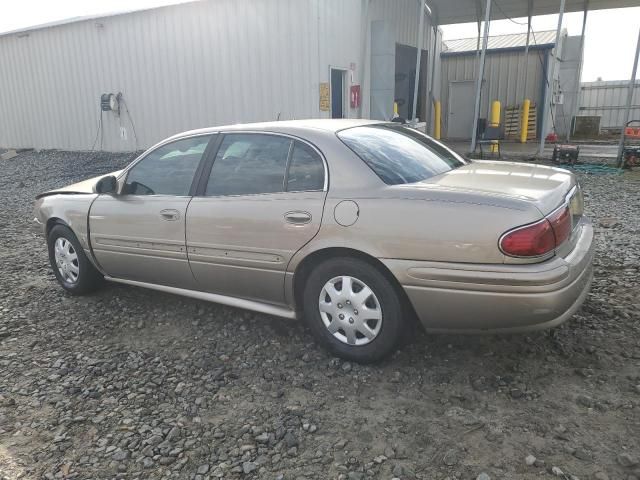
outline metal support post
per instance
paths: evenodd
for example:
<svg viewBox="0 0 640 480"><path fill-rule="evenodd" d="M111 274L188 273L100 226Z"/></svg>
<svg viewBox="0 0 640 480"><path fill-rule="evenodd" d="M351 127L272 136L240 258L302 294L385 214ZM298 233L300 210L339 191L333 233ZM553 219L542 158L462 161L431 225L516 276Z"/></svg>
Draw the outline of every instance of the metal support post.
<svg viewBox="0 0 640 480"><path fill-rule="evenodd" d="M478 124L480 109L480 102L482 83L484 72L486 53L488 42L489 30L491 11L491 0L486 0L485 11L485 20L482 49L479 60L476 74L477 74L476 90L474 112L473 125L471 135L470 153L474 153L476 146Z"/></svg>
<svg viewBox="0 0 640 480"><path fill-rule="evenodd" d="M521 106L520 119L521 119L520 130L520 143L527 143L529 114L530 110L530 101L527 96L528 78L529 51L531 30L532 32L531 23L532 18L531 15L531 0L528 2L528 11L527 34L524 56L525 55L524 75L523 98L523 102Z"/></svg>
<svg viewBox="0 0 640 480"><path fill-rule="evenodd" d="M529 52L531 31L532 31L531 23L532 19L531 12L532 4L531 0L528 3L528 10L527 33L526 42L524 54L525 58L524 73L523 99L527 99L528 74Z"/></svg>
<svg viewBox="0 0 640 480"><path fill-rule="evenodd" d="M628 123L635 86L635 82L638 65L638 58L640 55L640 30L639 28L637 45L636 47L631 77L628 88L627 99L624 113L624 117L618 149L618 165L620 168L623 164L623 153L625 130L626 124Z"/></svg>
<svg viewBox="0 0 640 480"><path fill-rule="evenodd" d="M423 39L425 8L424 0L420 0L419 19L419 25L417 45L415 80L413 98L412 123L415 124L417 120L417 116L416 114L418 97L420 73L421 55Z"/></svg>
<svg viewBox="0 0 640 480"><path fill-rule="evenodd" d="M552 96L554 92L555 80L555 69L556 65L559 61L559 43L564 12L565 4L565 0L560 0L560 8L555 39L555 47L552 51L553 58L552 59L550 68L547 66L547 88L545 89L544 102L542 108L543 115L542 120L542 126L540 134L540 142L538 155L542 156L544 151L546 131L547 127L547 113L553 116L553 109L551 105L552 101ZM545 111L549 107L549 112Z"/></svg>
<svg viewBox="0 0 640 480"><path fill-rule="evenodd" d="M437 33L438 35L437 25L433 24L433 44L431 50L431 56L430 87L428 107L428 111L426 121L427 123L425 133L429 134L431 131L431 125L432 109L435 101L434 96L435 67L436 54L437 42ZM433 127L433 132L435 136L435 127Z"/></svg>

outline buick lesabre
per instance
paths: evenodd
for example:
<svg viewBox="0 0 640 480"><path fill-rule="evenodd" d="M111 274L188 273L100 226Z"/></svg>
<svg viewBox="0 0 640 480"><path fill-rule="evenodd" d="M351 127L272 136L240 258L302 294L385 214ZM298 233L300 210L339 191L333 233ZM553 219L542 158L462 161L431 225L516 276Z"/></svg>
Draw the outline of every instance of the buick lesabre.
<svg viewBox="0 0 640 480"><path fill-rule="evenodd" d="M583 213L583 198L575 176L567 170L532 164L492 161L468 161L423 133L400 124L360 120L306 120L209 128L175 135L150 148L123 170L38 195L34 220L46 237L51 265L59 284L71 294L85 294L99 287L105 279L304 321L315 337L333 353L355 361L375 361L392 352L411 318L417 318L428 332L521 332L554 327L571 317L585 299L592 279L593 228Z"/></svg>

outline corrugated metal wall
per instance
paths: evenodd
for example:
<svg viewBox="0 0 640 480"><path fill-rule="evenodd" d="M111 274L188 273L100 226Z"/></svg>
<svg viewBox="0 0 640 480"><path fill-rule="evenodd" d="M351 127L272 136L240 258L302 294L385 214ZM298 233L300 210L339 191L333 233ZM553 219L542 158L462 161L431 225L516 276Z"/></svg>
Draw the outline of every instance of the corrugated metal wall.
<svg viewBox="0 0 640 480"><path fill-rule="evenodd" d="M562 138L566 138L571 129L573 116L575 115L579 99L580 81L580 59L581 53L579 36L564 37L562 48L562 60L559 66L559 91L563 93L564 100L562 104L555 105L555 116L554 121L556 129L556 133Z"/></svg>
<svg viewBox="0 0 640 480"><path fill-rule="evenodd" d="M621 129L624 118L624 108L626 105L629 81L602 81L600 82L581 82L580 107L578 115L595 116L601 116L600 127L606 129ZM631 120L640 120L640 81L636 81L632 102L632 107L629 118Z"/></svg>
<svg viewBox="0 0 640 480"><path fill-rule="evenodd" d="M545 81L543 76L546 50L530 50L528 64L522 51L511 51L488 53L486 57L483 96L481 100L480 118L488 118L490 110L490 103L494 100L499 100L503 107L521 104L524 98L529 98L539 106L542 102L543 86ZM441 87L443 131L445 135L447 130L449 99L449 86L451 82L475 80L478 61L476 54L459 55L443 56L441 60ZM474 105L470 104L468 114L473 117ZM526 92L524 90L524 75L528 76ZM527 66L525 72L525 62Z"/></svg>
<svg viewBox="0 0 640 480"><path fill-rule="evenodd" d="M346 69L355 62L354 83L359 83L361 56L361 0L216 0L185 4L79 22L0 37L0 146L78 150L95 148L116 151L147 147L176 132L207 126L243 122L327 116L319 110L319 82L329 82L329 65ZM119 117L110 111L102 114L103 133L96 138L100 116L99 103L100 93L121 91L135 125L137 142L126 111ZM126 128L127 140L120 137L120 126ZM350 109L349 114L354 117L358 112Z"/></svg>
<svg viewBox="0 0 640 480"><path fill-rule="evenodd" d="M364 0L363 17L368 19L369 25L366 30L363 60L365 64L365 74L363 82L367 93L362 96L363 103L362 114L365 118L369 118L371 105L368 90L371 80L371 22L385 22L395 38L395 43L416 47L418 42L419 20L420 3L415 0L369 0ZM442 48L441 31L435 38L430 17L425 14L422 48L428 51L427 75L428 79L426 86L427 93L430 89L431 75L431 53L435 42L436 54L434 89L434 98L438 99L440 95L440 53ZM394 76L392 71L387 72L377 72L377 74L386 74Z"/></svg>
<svg viewBox="0 0 640 480"><path fill-rule="evenodd" d="M419 25L419 11L420 5L418 1L414 0L372 0L370 8L370 21L385 20L389 22L396 35L396 42L406 45L416 46L417 44ZM424 25L423 44L422 48L426 49L429 45L429 34L430 24L429 17L426 15Z"/></svg>

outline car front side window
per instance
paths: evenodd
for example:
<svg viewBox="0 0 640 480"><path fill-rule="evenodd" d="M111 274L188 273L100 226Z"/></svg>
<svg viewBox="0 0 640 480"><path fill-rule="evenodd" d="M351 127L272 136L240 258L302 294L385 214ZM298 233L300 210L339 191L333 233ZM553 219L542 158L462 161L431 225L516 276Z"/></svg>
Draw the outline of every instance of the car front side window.
<svg viewBox="0 0 640 480"><path fill-rule="evenodd" d="M123 193L134 195L161 195L188 196L196 171L212 135L205 135L181 139L164 145L149 153L128 171Z"/></svg>

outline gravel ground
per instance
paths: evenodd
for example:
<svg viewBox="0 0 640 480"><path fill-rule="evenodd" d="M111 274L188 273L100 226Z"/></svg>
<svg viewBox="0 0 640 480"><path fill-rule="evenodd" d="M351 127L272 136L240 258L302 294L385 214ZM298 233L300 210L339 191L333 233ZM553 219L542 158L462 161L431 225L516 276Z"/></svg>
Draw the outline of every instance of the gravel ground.
<svg viewBox="0 0 640 480"><path fill-rule="evenodd" d="M422 335L382 364L367 366L346 363L327 355L298 323L131 287L111 285L91 297L70 297L59 288L49 267L43 240L27 232L35 193L122 167L131 156L34 151L0 164L0 478L187 479L247 478L256 479L531 479L535 478L637 480L640 476L640 292L639 288L640 176L581 176L589 212L597 227L596 275L593 290L583 308L570 322L552 332L515 336L460 336Z"/></svg>

